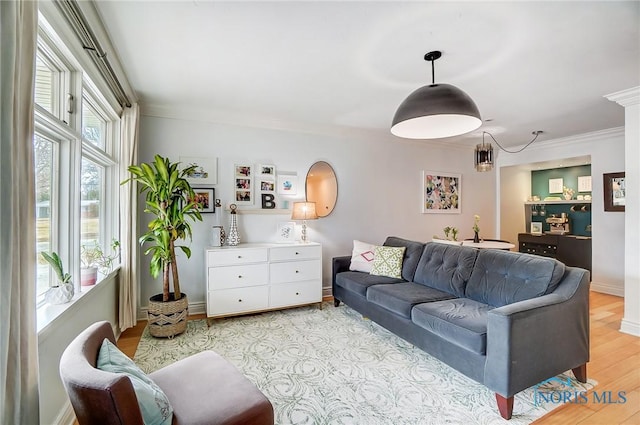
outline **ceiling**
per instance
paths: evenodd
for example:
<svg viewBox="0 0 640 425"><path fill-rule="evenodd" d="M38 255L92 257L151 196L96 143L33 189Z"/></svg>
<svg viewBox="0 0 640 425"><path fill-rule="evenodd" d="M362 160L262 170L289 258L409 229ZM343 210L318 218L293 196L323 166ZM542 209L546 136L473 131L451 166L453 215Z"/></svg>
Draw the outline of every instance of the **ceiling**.
<svg viewBox="0 0 640 425"><path fill-rule="evenodd" d="M441 50L444 56L436 62L435 81L454 84L473 97L485 122L478 131L443 141L469 145L478 143L482 129L491 132L503 146L518 146L530 141L532 130L544 130L539 140L550 140L624 125L624 108L602 96L640 85L640 2L478 2L382 2L340 1L254 2L236 1L220 2L193 0L189 1L95 1L129 79L145 111L159 111L168 116L190 114L218 122L317 131L359 131L391 138L389 127L396 108L410 92L431 82L430 65L422 59L428 50Z"/></svg>

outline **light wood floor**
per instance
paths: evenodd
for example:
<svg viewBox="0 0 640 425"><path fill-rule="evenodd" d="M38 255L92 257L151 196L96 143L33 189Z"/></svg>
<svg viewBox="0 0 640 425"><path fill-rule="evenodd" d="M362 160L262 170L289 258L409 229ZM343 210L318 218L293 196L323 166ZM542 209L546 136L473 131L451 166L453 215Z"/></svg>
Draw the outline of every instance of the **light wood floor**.
<svg viewBox="0 0 640 425"><path fill-rule="evenodd" d="M640 338L619 332L623 311L623 298L592 292L590 297L591 307L591 359L587 367L588 377L596 380L598 384L594 389L601 397L602 391L610 391L614 400L618 400L618 391L625 391L626 404L604 404L594 403L592 394L588 394L589 402L584 404L565 404L534 423L538 425L563 424L589 425L594 424L610 425L619 424L629 425L640 424ZM135 354L136 349L146 322L139 322L137 326L124 332L118 341L118 345L122 351L131 357ZM204 315L198 315L189 318L197 319L204 318Z"/></svg>

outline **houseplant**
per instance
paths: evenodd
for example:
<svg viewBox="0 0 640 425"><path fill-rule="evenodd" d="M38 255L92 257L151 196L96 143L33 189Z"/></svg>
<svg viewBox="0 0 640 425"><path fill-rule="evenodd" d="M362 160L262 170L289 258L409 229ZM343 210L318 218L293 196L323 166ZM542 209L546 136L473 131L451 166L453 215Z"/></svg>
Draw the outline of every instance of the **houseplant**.
<svg viewBox="0 0 640 425"><path fill-rule="evenodd" d="M57 284L52 286L45 292L44 297L45 301L50 304L63 304L68 302L74 297L74 287L71 281L71 275L64 272L62 261L56 252L47 253L42 251L41 255L50 265L56 274L57 280Z"/></svg>
<svg viewBox="0 0 640 425"><path fill-rule="evenodd" d="M189 259L191 252L187 246L176 245L177 240L191 238L191 221L202 220L198 204L194 201L195 193L186 179L196 169L194 165L179 170L179 163L171 163L169 159L156 155L153 162L127 167L132 176L124 182L131 180L138 183L140 192L145 194L146 200L145 212L155 216L148 225L148 231L138 239L141 245L149 244L144 255L151 255L150 273L155 279L162 272L163 293L152 296L149 301L148 312L149 330L152 336L172 337L186 330L188 304L186 295L181 292L176 257L176 248L181 249ZM173 293L170 292L170 276L173 286Z"/></svg>
<svg viewBox="0 0 640 425"><path fill-rule="evenodd" d="M114 239L111 245L111 253L109 254L105 253L100 245L96 242L92 245L81 245L81 254L80 256L82 265L81 270L81 286L89 286L95 284L97 280L97 272L100 271L104 276L110 273L112 269L114 260L120 256L120 242Z"/></svg>

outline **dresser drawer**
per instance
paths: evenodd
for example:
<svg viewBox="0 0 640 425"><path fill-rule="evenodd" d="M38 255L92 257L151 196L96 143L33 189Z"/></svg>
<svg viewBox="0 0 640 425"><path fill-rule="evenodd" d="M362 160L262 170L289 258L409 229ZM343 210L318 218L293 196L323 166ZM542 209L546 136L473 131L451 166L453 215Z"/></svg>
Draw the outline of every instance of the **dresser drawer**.
<svg viewBox="0 0 640 425"><path fill-rule="evenodd" d="M274 308L279 307L285 307L293 305L308 304L322 301L322 291L321 282L317 280L315 281L310 281L272 285L270 293L270 307Z"/></svg>
<svg viewBox="0 0 640 425"><path fill-rule="evenodd" d="M270 283L279 283L301 281L317 279L321 278L321 260L307 260L305 261L296 261L276 263L270 263Z"/></svg>
<svg viewBox="0 0 640 425"><path fill-rule="evenodd" d="M269 270L267 262L260 264L254 264L233 266L213 267L208 267L208 290L235 288L268 284L268 276Z"/></svg>
<svg viewBox="0 0 640 425"><path fill-rule="evenodd" d="M268 258L268 252L267 248L245 248L241 249L229 249L211 250L207 251L207 267L254 263L261 262L266 262Z"/></svg>
<svg viewBox="0 0 640 425"><path fill-rule="evenodd" d="M289 246L274 248L271 249L270 254L270 261L279 261L300 260L321 258L321 246L317 245L303 246L305 245L298 245L294 246Z"/></svg>
<svg viewBox="0 0 640 425"><path fill-rule="evenodd" d="M208 317L215 316L254 311L268 309L268 302L269 290L268 286L258 286L256 287L234 289L228 289L216 291L209 291L207 294L207 313Z"/></svg>

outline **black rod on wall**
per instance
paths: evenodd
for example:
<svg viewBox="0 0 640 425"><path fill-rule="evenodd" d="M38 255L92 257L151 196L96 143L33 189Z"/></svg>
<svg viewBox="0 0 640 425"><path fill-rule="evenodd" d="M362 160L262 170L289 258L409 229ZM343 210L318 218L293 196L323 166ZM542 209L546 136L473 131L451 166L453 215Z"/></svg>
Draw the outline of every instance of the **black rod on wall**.
<svg viewBox="0 0 640 425"><path fill-rule="evenodd" d="M79 39L83 47L96 65L100 74L118 101L121 106L131 107L131 103L107 58L107 54L102 48L95 34L90 27L87 21L75 0L54 0L56 5L70 25L76 35Z"/></svg>

